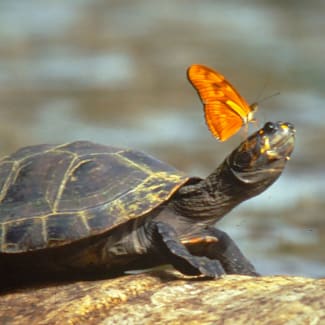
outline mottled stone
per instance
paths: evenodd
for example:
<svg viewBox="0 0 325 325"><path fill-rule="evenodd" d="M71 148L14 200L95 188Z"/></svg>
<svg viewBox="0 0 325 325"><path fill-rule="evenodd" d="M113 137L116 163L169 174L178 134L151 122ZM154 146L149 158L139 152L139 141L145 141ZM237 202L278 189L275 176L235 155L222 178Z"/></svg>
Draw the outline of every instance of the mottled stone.
<svg viewBox="0 0 325 325"><path fill-rule="evenodd" d="M286 276L252 277L235 275L213 280L186 278L177 273L162 271L144 274L134 275L105 280L71 283L47 286L31 287L4 293L0 296L0 324L7 324L146 324L277 324L325 324L325 279L316 279Z"/></svg>

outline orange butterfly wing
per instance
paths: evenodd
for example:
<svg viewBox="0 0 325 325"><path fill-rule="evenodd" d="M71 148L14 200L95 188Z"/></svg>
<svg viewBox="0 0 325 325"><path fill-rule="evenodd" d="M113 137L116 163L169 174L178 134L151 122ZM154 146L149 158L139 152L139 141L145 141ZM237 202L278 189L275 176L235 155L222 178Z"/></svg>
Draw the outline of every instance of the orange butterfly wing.
<svg viewBox="0 0 325 325"><path fill-rule="evenodd" d="M233 135L245 124L252 119L252 115L254 110L226 79L223 75L203 65L195 64L189 67L187 71L188 79L197 91L204 105L205 117L208 128L215 137L221 141L224 141Z"/></svg>

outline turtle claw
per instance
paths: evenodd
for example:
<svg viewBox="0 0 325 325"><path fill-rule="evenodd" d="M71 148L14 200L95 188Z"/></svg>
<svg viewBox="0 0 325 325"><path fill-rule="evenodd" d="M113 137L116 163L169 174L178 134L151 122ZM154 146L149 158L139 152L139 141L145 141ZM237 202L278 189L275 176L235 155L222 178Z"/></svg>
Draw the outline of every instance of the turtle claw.
<svg viewBox="0 0 325 325"><path fill-rule="evenodd" d="M226 273L218 260L214 260L204 257L192 255L180 241L177 236L176 232L173 228L166 224L161 222L155 223L156 229L167 250L166 262L173 265L177 270L184 274L191 275L202 275L211 278L215 278L221 275Z"/></svg>
<svg viewBox="0 0 325 325"><path fill-rule="evenodd" d="M205 237L210 236L218 239L214 242L210 242L207 246L203 241L201 247L199 242L195 244L197 245L187 246L189 252L196 255L203 255L203 254L213 261L221 262L220 263L227 274L237 274L253 276L259 276L260 274L256 271L254 267L249 261L243 254L237 246L235 242L224 232L214 227L206 228L204 235Z"/></svg>
<svg viewBox="0 0 325 325"><path fill-rule="evenodd" d="M201 274L207 277L212 278L216 278L226 273L223 268L219 261L215 260L211 260L205 257L196 257L194 256L192 257L196 259L194 260L198 260L199 266L198 268Z"/></svg>

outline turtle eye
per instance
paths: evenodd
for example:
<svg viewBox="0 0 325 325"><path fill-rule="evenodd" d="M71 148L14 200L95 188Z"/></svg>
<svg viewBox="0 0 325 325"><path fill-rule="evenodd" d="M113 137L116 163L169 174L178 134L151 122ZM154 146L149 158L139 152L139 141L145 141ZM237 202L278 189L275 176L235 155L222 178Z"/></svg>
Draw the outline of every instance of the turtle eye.
<svg viewBox="0 0 325 325"><path fill-rule="evenodd" d="M277 127L275 123L271 122L267 122L264 126L264 128L263 128L265 132L271 134L269 133L274 133L276 131Z"/></svg>

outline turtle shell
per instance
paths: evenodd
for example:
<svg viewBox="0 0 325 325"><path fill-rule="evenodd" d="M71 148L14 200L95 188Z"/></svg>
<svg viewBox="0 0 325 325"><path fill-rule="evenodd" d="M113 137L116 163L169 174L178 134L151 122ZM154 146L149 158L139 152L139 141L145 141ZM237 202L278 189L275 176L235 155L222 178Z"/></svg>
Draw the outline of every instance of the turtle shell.
<svg viewBox="0 0 325 325"><path fill-rule="evenodd" d="M20 253L64 245L91 236L103 233L131 219L137 218L149 212L166 200L183 184L187 181L188 177L172 167L146 154L132 150L100 145L85 141L80 141L57 146L53 145L41 145L26 147L0 161L0 253Z"/></svg>

